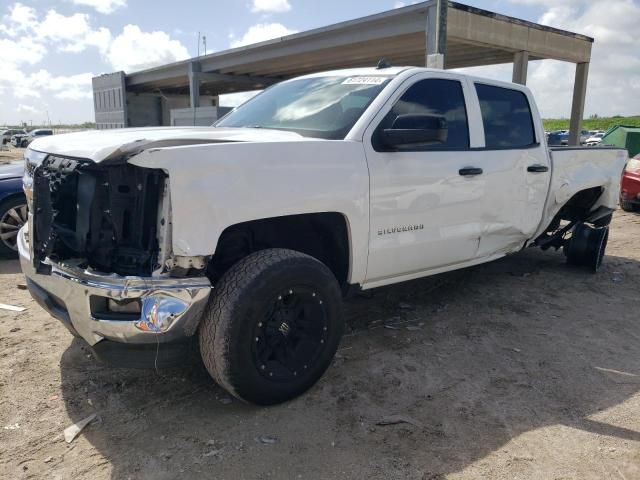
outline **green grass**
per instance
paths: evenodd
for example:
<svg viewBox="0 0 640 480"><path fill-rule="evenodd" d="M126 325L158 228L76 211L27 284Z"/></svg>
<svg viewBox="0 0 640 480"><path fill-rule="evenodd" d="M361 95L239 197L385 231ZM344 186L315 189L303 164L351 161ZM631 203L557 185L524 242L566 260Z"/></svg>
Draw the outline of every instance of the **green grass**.
<svg viewBox="0 0 640 480"><path fill-rule="evenodd" d="M593 119L584 119L582 125L583 129L590 130L607 130L611 127L617 125L625 125L629 126L640 127L640 116L630 116L628 117L617 116L613 117L605 117ZM569 129L569 119L544 119L543 121L544 127L546 131Z"/></svg>

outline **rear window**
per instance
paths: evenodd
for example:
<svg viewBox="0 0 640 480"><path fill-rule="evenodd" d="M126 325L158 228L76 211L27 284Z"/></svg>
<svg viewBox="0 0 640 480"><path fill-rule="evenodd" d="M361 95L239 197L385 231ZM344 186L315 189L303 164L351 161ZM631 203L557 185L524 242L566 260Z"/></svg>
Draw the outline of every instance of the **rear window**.
<svg viewBox="0 0 640 480"><path fill-rule="evenodd" d="M478 95L484 127L486 148L502 149L527 147L535 144L535 137L533 120L529 103L525 94L516 90L477 83L475 87Z"/></svg>

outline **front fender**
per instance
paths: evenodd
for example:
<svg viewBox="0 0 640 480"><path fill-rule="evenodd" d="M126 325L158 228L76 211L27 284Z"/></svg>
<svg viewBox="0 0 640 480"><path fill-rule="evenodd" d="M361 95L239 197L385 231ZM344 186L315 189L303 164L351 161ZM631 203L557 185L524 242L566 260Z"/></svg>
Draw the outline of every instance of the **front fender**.
<svg viewBox="0 0 640 480"><path fill-rule="evenodd" d="M221 233L229 226L253 220L306 213L335 212L343 214L347 220L351 246L349 283L359 283L365 278L368 247L369 209L369 185L368 172L362 144L358 142L315 140L300 141L225 143L148 149L130 159L129 163L143 167L164 169L169 176L172 211L172 246L174 255L187 256L210 255L214 253Z"/></svg>

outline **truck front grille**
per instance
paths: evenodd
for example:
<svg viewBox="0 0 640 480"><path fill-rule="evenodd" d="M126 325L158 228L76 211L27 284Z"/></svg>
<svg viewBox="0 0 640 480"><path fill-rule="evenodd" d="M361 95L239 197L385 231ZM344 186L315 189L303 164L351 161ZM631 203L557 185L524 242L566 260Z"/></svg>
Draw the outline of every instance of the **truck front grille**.
<svg viewBox="0 0 640 480"><path fill-rule="evenodd" d="M87 266L102 272L112 272L121 275L148 276L154 269L158 251L157 238L158 207L165 175L162 171L133 166L125 163L103 166L86 160L67 158L50 155L33 172L33 248L34 265L40 272L46 272L48 268L44 261L47 257L56 262L71 258L84 260Z"/></svg>

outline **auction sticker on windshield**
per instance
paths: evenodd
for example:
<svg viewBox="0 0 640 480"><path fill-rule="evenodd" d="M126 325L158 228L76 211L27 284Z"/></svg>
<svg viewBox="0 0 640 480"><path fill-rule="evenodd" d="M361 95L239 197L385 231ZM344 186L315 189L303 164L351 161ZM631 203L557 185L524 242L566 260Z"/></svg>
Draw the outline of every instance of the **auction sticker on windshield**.
<svg viewBox="0 0 640 480"><path fill-rule="evenodd" d="M354 84L371 85L380 85L386 81L386 77L360 76L362 77L350 77L343 81L342 84L350 85Z"/></svg>

